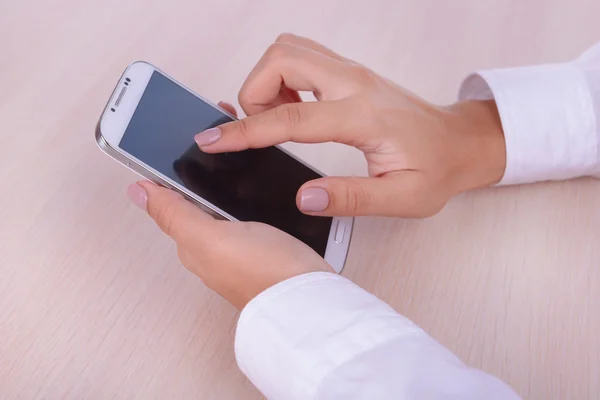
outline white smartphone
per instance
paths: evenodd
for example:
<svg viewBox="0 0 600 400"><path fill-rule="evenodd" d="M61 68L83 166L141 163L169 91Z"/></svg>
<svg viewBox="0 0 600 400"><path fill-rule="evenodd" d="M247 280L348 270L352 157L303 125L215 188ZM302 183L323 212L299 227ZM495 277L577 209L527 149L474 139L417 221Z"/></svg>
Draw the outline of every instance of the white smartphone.
<svg viewBox="0 0 600 400"><path fill-rule="evenodd" d="M257 221L272 225L303 241L318 253L339 273L342 269L346 259L352 234L354 218L349 217L319 217L305 215L298 210L295 201L297 190L307 181L319 178L322 174L278 146L219 154L208 154L201 151L194 141L195 134L212 127L234 120L234 116L193 92L149 63L139 61L129 66L121 77L102 114L96 129L96 141L104 152L143 177L178 192L213 216L234 221Z"/></svg>

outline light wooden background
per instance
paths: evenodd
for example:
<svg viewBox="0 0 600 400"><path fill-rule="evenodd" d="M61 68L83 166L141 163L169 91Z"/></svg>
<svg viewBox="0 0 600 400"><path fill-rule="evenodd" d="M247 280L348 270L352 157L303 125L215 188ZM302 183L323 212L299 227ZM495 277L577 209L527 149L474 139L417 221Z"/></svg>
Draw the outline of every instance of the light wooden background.
<svg viewBox="0 0 600 400"><path fill-rule="evenodd" d="M0 348L0 399L255 399L261 396L235 367L232 345L237 313L178 264L174 246L125 197L125 187L136 177L101 153L92 139L96 120L124 66L141 58L156 64L210 99L235 101L237 90L262 52L279 32L288 31L309 36L367 65L433 101L451 103L461 78L474 69L570 59L600 38L600 3L596 0L369 0L212 0L162 1L4 0L0 2ZM420 221L367 218L358 220L345 275L391 304L395 309L413 319L470 365L500 376L528 399L597 399L600 395L600 182L580 181L486 190L458 197L437 217ZM291 146L299 154L329 174L364 173L364 163L357 151L333 145Z"/></svg>

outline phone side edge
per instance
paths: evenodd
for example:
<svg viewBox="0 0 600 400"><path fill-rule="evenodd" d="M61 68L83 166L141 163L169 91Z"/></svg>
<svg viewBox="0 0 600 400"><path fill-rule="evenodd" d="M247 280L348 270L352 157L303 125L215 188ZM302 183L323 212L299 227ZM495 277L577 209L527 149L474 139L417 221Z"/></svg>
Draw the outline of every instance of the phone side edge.
<svg viewBox="0 0 600 400"><path fill-rule="evenodd" d="M344 269L348 256L354 228L355 217L350 217L346 216L344 217L333 217L327 243L327 247L323 258L330 264L336 273L340 274ZM336 239L337 232L340 224L345 224L345 236L341 243L337 242Z"/></svg>
<svg viewBox="0 0 600 400"><path fill-rule="evenodd" d="M132 171L143 178L163 187L176 191L189 201L196 205L203 211L215 218L221 220L237 221L237 219L226 213L221 213L220 211L209 206L180 188L175 184L168 181L143 166L138 164L136 160L128 158L112 147L104 138L101 131L101 117L97 124L95 132L96 143L103 153Z"/></svg>

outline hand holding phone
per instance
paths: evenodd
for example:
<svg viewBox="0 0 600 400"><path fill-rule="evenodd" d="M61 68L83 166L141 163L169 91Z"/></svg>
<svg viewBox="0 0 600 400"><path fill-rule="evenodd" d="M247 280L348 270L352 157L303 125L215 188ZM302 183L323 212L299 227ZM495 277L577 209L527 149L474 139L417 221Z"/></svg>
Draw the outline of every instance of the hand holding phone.
<svg viewBox="0 0 600 400"><path fill-rule="evenodd" d="M352 217L319 217L303 214L296 206L296 193L305 182L323 177L320 173L277 146L228 153L210 154L201 150L193 139L197 133L235 120L235 116L205 100L148 63L137 62L129 66L119 81L100 119L96 133L96 139L101 149L110 156L151 181L176 191L211 215L233 221L253 221L271 225L299 239L324 258L338 273L342 269L347 255L353 224Z"/></svg>
<svg viewBox="0 0 600 400"><path fill-rule="evenodd" d="M175 240L180 260L185 267L201 278L204 283L240 310L253 298L266 289L278 283L298 275L313 272L334 272L332 268L310 247L289 235L269 225L253 222L235 222L216 220L174 191L163 188L147 181L142 181L130 186L128 190L129 197L142 209L146 210L164 232Z"/></svg>

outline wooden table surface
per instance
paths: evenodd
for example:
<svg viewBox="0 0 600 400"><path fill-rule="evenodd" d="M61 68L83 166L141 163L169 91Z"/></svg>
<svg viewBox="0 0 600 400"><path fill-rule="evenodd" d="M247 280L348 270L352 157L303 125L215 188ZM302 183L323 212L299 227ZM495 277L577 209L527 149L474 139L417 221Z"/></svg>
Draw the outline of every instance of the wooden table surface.
<svg viewBox="0 0 600 400"><path fill-rule="evenodd" d="M600 38L600 3L596 0L462 0L445 2L434 0L313 0L295 1L265 0L145 1L5 0L0 3L0 157L2 184L0 199L0 399L253 399L261 396L237 369L232 348L237 311L208 290L178 263L174 244L125 198L125 188L136 176L102 154L93 141L94 126L113 85L126 65L137 59L149 60L212 100L233 100L247 73L277 34L286 31L309 36L369 66L434 102L452 102L461 78L475 69L571 59ZM438 217L417 221L371 218L358 218L345 276L384 299L473 366L498 375L528 399L597 399L600 395L600 244L600 183L591 179L485 190L457 197ZM335 144L289 147L328 174L364 174L366 165L357 151Z"/></svg>

